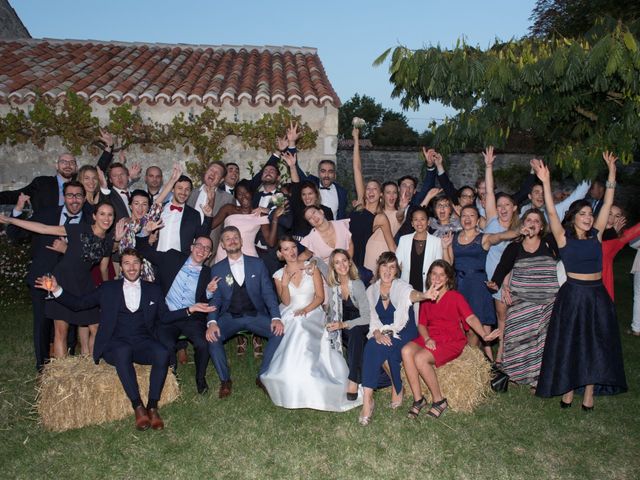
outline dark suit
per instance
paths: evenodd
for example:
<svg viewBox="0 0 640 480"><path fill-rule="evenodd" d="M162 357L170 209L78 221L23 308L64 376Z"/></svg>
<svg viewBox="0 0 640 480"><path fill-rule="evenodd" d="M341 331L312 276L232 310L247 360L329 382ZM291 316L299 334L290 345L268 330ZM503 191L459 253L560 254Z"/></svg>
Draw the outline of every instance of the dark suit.
<svg viewBox="0 0 640 480"><path fill-rule="evenodd" d="M157 332L159 341L167 348L170 357L169 364L177 367L176 356L176 345L180 335L185 335L194 345L195 354L196 382L199 387L206 386L205 378L207 365L209 358L208 344L205 337L206 327L206 316L202 313L194 313L189 317L184 309L180 318L170 324L163 324L158 327ZM172 249L166 252L158 252L154 250L148 244L147 238L138 238L137 243L137 248L142 255L154 264L163 293L166 297L181 269L190 256ZM206 287L211 278L211 271L208 266L203 265L199 275L196 290L193 294L195 302L207 303Z"/></svg>
<svg viewBox="0 0 640 480"><path fill-rule="evenodd" d="M231 204L235 204L235 198L230 194L225 191L222 191L218 189L216 193L212 208L212 218L216 215L224 205ZM214 230L209 227L210 231L209 235L213 244L213 252L215 253L218 247L220 233L222 229L222 225L217 226ZM187 201L187 205L195 209L196 207L196 203L200 194L200 189L198 188L192 191Z"/></svg>
<svg viewBox="0 0 640 480"><path fill-rule="evenodd" d="M220 329L220 338L216 341L209 343L209 351L215 367L221 381L230 381L229 369L224 348L224 342L243 330L248 330L269 340L264 352L262 364L260 368L259 375L265 372L282 338L273 334L271 327L272 319L280 317L278 302L271 279L263 262L257 258L243 255L246 291L256 312L255 316L244 315L234 318L229 311L233 294L233 288L230 284L233 280L228 257L212 266L211 277L220 277L218 287L209 303L217 308L207 316L210 321L215 319Z"/></svg>
<svg viewBox="0 0 640 480"><path fill-rule="evenodd" d="M337 221L338 220L347 218L346 214L347 202L347 190L337 183L333 181L333 185L335 185L338 199ZM301 182L306 181L310 181L316 184L320 189L320 180L317 176L313 175L306 175L302 170L298 164L296 164L296 168Z"/></svg>
<svg viewBox="0 0 640 480"><path fill-rule="evenodd" d="M62 257L62 255L48 248L57 238L56 236L35 234L14 225L8 225L6 231L9 238L15 241L22 241L31 239L31 251L32 261L25 279L29 287L32 304L33 320L33 332L34 348L36 359L36 367L39 371L49 358L49 347L52 330L52 320L45 317L45 301L46 292L40 289L34 288L35 280L46 273L51 272ZM33 214L30 220L48 225L59 225L63 206L54 206L41 209ZM91 211L86 202L83 207L81 221L83 223L92 223ZM69 345L75 345L75 329L70 329L70 337Z"/></svg>
<svg viewBox="0 0 640 480"><path fill-rule="evenodd" d="M100 307L100 324L94 344L93 357L96 364L102 358L115 367L124 389L133 405L141 400L133 363L152 365L150 377L149 400L159 400L167 374L169 355L165 348L155 337L157 326L164 322L168 323L178 319L183 312L169 312L165 304L161 288L157 285L141 281L141 294L138 314L142 316L144 324L144 335L128 338L122 334L123 325L121 317L126 308L123 290L123 279L103 283L92 292L81 298L64 291L57 301L74 310L79 310Z"/></svg>
<svg viewBox="0 0 640 480"><path fill-rule="evenodd" d="M107 196L108 201L113 205L115 213L114 224L118 222L121 218L129 218L130 214L128 207L121 195L112 186L111 190Z"/></svg>

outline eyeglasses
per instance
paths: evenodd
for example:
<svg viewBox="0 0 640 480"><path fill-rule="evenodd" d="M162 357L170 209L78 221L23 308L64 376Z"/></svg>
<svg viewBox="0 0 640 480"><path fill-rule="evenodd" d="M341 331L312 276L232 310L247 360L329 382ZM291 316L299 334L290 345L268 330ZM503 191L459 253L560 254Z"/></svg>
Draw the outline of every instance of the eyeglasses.
<svg viewBox="0 0 640 480"><path fill-rule="evenodd" d="M67 199L83 199L85 195L82 193L65 193L64 196Z"/></svg>
<svg viewBox="0 0 640 480"><path fill-rule="evenodd" d="M205 251L205 252L209 252L213 249L209 246L207 246L200 243L197 243L193 244L194 248Z"/></svg>
<svg viewBox="0 0 640 480"><path fill-rule="evenodd" d="M473 198L476 196L472 194L462 194L461 193L460 198Z"/></svg>
<svg viewBox="0 0 640 480"><path fill-rule="evenodd" d="M62 159L58 160L58 162L60 165L64 165L73 166L77 165L77 162L74 160L67 160Z"/></svg>

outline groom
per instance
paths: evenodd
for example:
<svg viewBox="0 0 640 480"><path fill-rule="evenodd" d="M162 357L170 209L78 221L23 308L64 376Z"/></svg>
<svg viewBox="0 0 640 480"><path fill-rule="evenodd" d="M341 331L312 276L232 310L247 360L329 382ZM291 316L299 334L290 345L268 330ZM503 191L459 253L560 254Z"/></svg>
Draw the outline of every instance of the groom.
<svg viewBox="0 0 640 480"><path fill-rule="evenodd" d="M264 390L260 377L267 369L284 333L284 326L280 319L279 307L276 295L266 268L262 260L242 254L242 240L239 230L232 225L222 229L220 244L227 254L227 258L215 264L211 271L213 281L217 281L217 287L209 304L217 309L208 315L206 338L209 343L209 352L221 381L219 398L228 397L231 393L232 383L223 343L244 329L250 331L269 340L265 350L260 370L256 379L256 385Z"/></svg>

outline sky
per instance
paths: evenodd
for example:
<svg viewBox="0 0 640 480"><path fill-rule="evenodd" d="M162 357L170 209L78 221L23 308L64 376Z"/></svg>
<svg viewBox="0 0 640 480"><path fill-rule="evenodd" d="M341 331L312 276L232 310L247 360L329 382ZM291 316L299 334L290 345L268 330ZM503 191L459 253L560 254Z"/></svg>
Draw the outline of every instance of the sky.
<svg viewBox="0 0 640 480"><path fill-rule="evenodd" d="M463 0L459 1L407 0L388 1L326 0L320 2L298 1L242 0L234 2L211 0L185 0L177 1L155 0L9 0L33 38L45 38L206 45L273 45L304 46L317 48L327 74L340 99L345 102L356 93L369 95L386 108L401 111L399 100L391 98L392 86L389 82L388 61L380 67L372 67L373 61L388 48L400 45L415 49L431 45L454 47L457 39L464 37L469 44L487 48L497 39L504 40L521 37L527 33L535 0ZM439 104L429 104L415 111L404 112L413 128L422 132L432 120L439 121L453 111Z"/></svg>

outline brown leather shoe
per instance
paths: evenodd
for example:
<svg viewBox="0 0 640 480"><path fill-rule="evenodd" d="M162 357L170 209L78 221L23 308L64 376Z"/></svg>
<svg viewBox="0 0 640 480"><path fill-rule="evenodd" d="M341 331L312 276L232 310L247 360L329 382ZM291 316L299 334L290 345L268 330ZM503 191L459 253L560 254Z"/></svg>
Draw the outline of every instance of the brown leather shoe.
<svg viewBox="0 0 640 480"><path fill-rule="evenodd" d="M141 431L147 430L151 425L150 419L147 410L144 406L140 405L134 409L135 415L135 420L136 428Z"/></svg>
<svg viewBox="0 0 640 480"><path fill-rule="evenodd" d="M154 430L160 430L164 429L164 423L160 416L157 408L149 408L148 411L150 422L151 428Z"/></svg>
<svg viewBox="0 0 640 480"><path fill-rule="evenodd" d="M226 381L222 381L220 385L219 394L219 398L225 398L231 395L232 387L232 382L233 381L230 380Z"/></svg>
<svg viewBox="0 0 640 480"><path fill-rule="evenodd" d="M262 356L263 356L263 342L262 338L254 335L252 339L253 351L254 358L258 358Z"/></svg>
<svg viewBox="0 0 640 480"><path fill-rule="evenodd" d="M188 356L186 348L185 349L181 349L177 351L177 360L179 364L184 365L188 363Z"/></svg>

